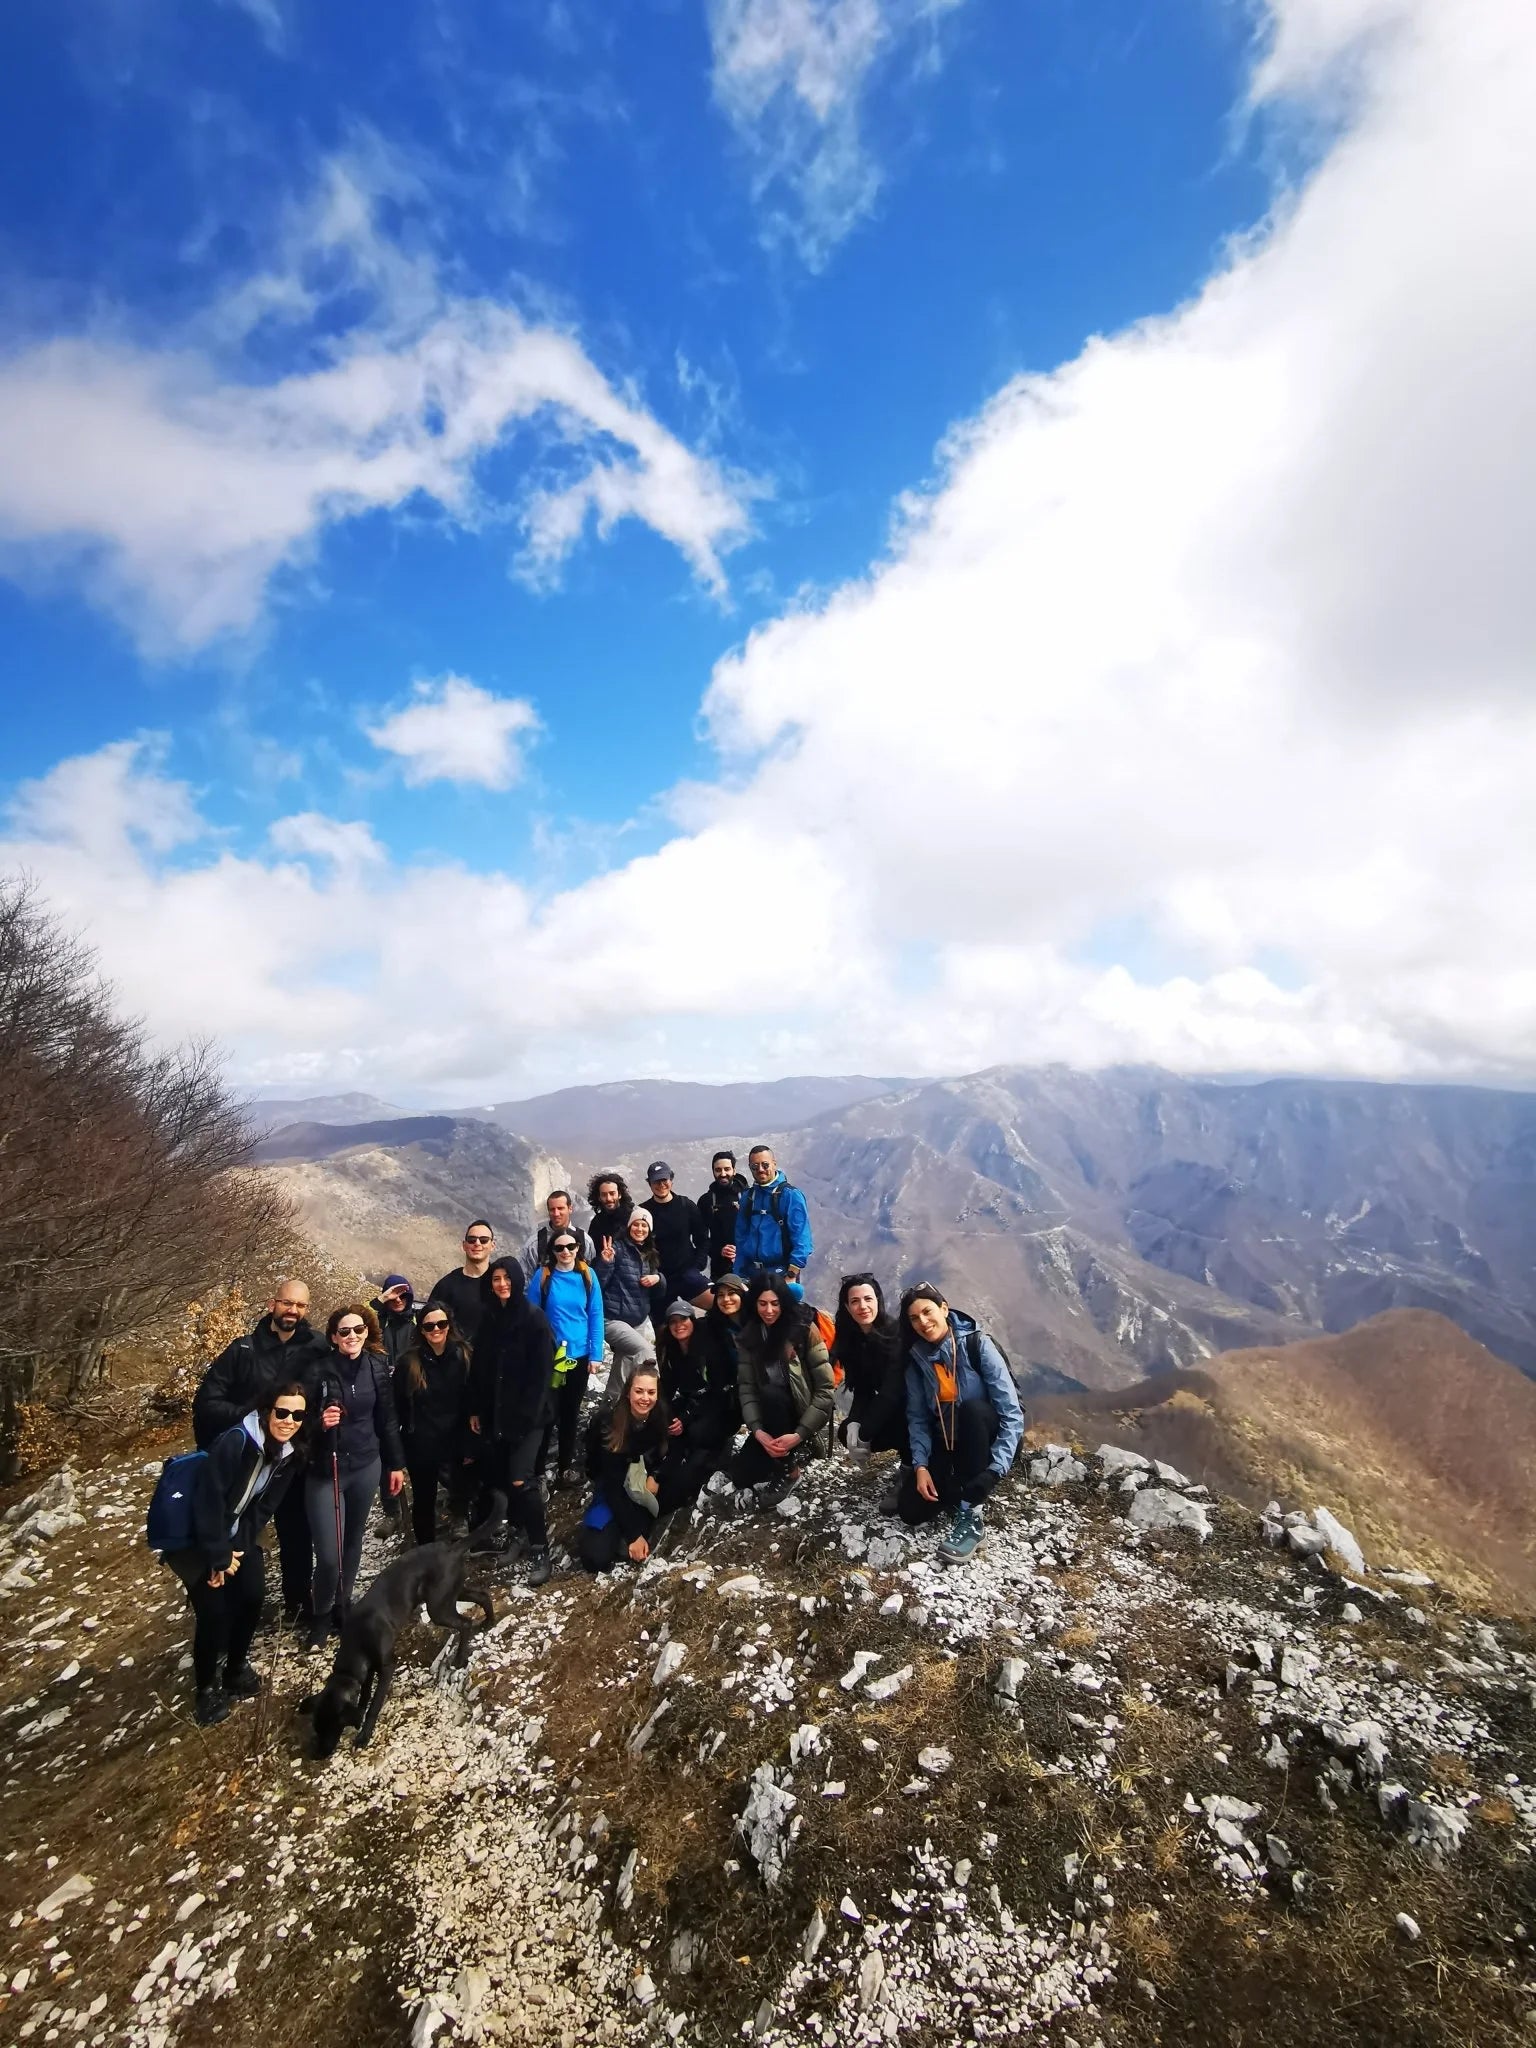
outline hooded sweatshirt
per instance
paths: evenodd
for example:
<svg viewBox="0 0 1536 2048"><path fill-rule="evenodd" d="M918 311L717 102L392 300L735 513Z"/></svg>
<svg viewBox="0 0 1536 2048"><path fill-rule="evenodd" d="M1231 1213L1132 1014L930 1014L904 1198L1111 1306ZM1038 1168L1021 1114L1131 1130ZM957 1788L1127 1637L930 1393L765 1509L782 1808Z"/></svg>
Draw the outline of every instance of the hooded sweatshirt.
<svg viewBox="0 0 1536 2048"><path fill-rule="evenodd" d="M550 1397L554 1371L554 1338L546 1315L526 1299L522 1274L515 1257L495 1260L485 1278L485 1303L471 1359L469 1411L480 1420L481 1436L497 1442L512 1441L546 1425L552 1412ZM511 1299L502 1303L490 1291L489 1273L499 1268L508 1272L512 1287Z"/></svg>
<svg viewBox="0 0 1536 2048"><path fill-rule="evenodd" d="M281 1446L274 1458L268 1461L260 1414L252 1410L242 1421L216 1438L198 1469L193 1495L192 1516L197 1545L196 1568L199 1576L227 1569L234 1551L250 1552L301 1463L293 1440Z"/></svg>

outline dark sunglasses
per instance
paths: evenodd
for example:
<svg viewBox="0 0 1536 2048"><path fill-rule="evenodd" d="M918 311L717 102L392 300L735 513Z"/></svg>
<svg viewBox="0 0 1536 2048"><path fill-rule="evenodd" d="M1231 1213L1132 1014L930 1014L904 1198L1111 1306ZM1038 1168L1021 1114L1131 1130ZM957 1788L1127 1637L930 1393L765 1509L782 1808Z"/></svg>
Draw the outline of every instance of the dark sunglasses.
<svg viewBox="0 0 1536 2048"><path fill-rule="evenodd" d="M307 1412L304 1406L296 1407L280 1403L274 1405L272 1412L274 1418L292 1420L302 1420Z"/></svg>
<svg viewBox="0 0 1536 2048"><path fill-rule="evenodd" d="M465 1234L464 1244L477 1246L490 1244L494 1240L490 1234Z"/></svg>
<svg viewBox="0 0 1536 2048"><path fill-rule="evenodd" d="M339 1336L365 1336L367 1332L367 1325L359 1323L338 1325L335 1333Z"/></svg>
<svg viewBox="0 0 1536 2048"><path fill-rule="evenodd" d="M579 1250L577 1243L568 1239L555 1240L551 1249L556 1252L567 1251L575 1252Z"/></svg>
<svg viewBox="0 0 1536 2048"><path fill-rule="evenodd" d="M419 1327L424 1331L445 1331L450 1327L447 1318L432 1318L423 1320Z"/></svg>

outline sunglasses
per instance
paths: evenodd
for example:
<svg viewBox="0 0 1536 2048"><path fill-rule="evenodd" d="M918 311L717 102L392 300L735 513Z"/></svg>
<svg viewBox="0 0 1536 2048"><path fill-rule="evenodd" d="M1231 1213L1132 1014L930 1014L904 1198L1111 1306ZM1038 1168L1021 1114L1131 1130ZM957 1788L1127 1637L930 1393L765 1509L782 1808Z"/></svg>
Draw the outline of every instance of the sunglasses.
<svg viewBox="0 0 1536 2048"><path fill-rule="evenodd" d="M575 1254L579 1248L575 1243L568 1240L556 1241L552 1248L556 1253L569 1252Z"/></svg>
<svg viewBox="0 0 1536 2048"><path fill-rule="evenodd" d="M419 1327L426 1332L445 1331L449 1328L448 1320L444 1318L432 1318L423 1320Z"/></svg>
<svg viewBox="0 0 1536 2048"><path fill-rule="evenodd" d="M303 1419L306 1413L306 1408L302 1406L295 1407L290 1405L280 1404L275 1404L271 1414L276 1419L299 1421Z"/></svg>
<svg viewBox="0 0 1536 2048"><path fill-rule="evenodd" d="M336 1334L341 1337L352 1336L365 1336L367 1332L367 1325L360 1324L345 1324L337 1326Z"/></svg>
<svg viewBox="0 0 1536 2048"><path fill-rule="evenodd" d="M467 1234L463 1241L466 1245L479 1246L487 1245L494 1241L490 1235L471 1235Z"/></svg>

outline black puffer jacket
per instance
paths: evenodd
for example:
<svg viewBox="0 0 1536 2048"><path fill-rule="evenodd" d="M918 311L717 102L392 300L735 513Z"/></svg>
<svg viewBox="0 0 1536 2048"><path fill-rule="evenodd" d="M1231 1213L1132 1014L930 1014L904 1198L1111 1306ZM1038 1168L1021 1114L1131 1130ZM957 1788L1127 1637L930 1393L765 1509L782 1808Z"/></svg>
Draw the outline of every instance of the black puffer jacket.
<svg viewBox="0 0 1536 2048"><path fill-rule="evenodd" d="M439 1463L461 1455L468 1417L469 1359L463 1347L450 1338L439 1358L425 1341L404 1355L393 1372L393 1393L407 1460L415 1464ZM414 1360L426 1384L418 1388L411 1373Z"/></svg>
<svg viewBox="0 0 1536 2048"><path fill-rule="evenodd" d="M249 1555L258 1544L261 1531L304 1464L296 1446L290 1446L286 1455L270 1463L267 1475L236 1518L236 1512L266 1454L259 1418L254 1412L240 1424L219 1434L207 1448L207 1456L196 1472L191 1516L196 1537L196 1548L170 1553L166 1560L186 1583L194 1583L214 1572L227 1570L234 1551Z"/></svg>
<svg viewBox="0 0 1536 2048"><path fill-rule="evenodd" d="M482 1438L498 1442L511 1441L547 1424L550 1418L555 1346L551 1327L543 1312L526 1300L522 1272L515 1258L495 1260L490 1270L507 1270L513 1289L511 1300L502 1303L490 1292L489 1271L485 1280L486 1302L470 1359L469 1412L479 1420Z"/></svg>
<svg viewBox="0 0 1536 2048"><path fill-rule="evenodd" d="M271 1389L289 1378L305 1383L310 1363L329 1348L324 1335L315 1331L307 1320L299 1322L293 1335L285 1341L276 1335L269 1315L263 1316L251 1332L232 1341L207 1367L194 1398L192 1414L195 1444L205 1450L225 1431L239 1427L248 1413L267 1410Z"/></svg>
<svg viewBox="0 0 1536 2048"><path fill-rule="evenodd" d="M334 1451L340 1470L355 1470L380 1457L385 1470L403 1470L404 1460L393 1400L389 1362L383 1353L364 1349L356 1360L349 1360L333 1346L327 1346L324 1355L310 1364L305 1377L310 1407L317 1421L322 1410L333 1402L341 1407L342 1419L333 1431L319 1428L314 1461L328 1467Z"/></svg>
<svg viewBox="0 0 1536 2048"><path fill-rule="evenodd" d="M375 1298L369 1304L378 1318L386 1356L393 1371L416 1342L416 1317L411 1309L399 1312L382 1303L381 1298Z"/></svg>

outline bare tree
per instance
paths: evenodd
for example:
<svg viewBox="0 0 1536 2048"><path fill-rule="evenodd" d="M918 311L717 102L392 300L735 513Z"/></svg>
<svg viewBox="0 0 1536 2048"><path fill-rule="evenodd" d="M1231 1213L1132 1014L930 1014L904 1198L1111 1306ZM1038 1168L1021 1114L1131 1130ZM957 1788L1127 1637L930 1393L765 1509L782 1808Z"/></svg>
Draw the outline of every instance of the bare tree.
<svg viewBox="0 0 1536 2048"><path fill-rule="evenodd" d="M0 880L0 1477L12 1469L19 1407L45 1384L76 1392L101 1373L110 1348L163 1323L208 1289L227 1285L291 1230L291 1207L263 1176L243 1171L251 1144L243 1113L223 1084L216 1056L205 1043L162 1053L151 1048L141 1023L121 1016L90 955L43 909L29 880Z"/></svg>

